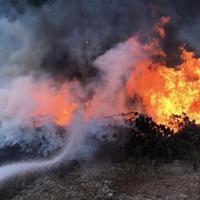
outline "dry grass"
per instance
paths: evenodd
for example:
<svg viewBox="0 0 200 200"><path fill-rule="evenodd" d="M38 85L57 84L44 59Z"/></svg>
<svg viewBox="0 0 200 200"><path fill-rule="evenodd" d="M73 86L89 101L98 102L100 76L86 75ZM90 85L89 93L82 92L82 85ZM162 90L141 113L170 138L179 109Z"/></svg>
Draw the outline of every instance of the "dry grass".
<svg viewBox="0 0 200 200"><path fill-rule="evenodd" d="M90 200L99 199L138 200L180 200L187 199L196 200L200 198L200 175L199 171L194 171L192 165L178 161L171 164L164 164L160 166L147 160L144 160L139 162L131 161L122 163L114 164L105 163L100 165L92 166L85 165L81 167L77 167L69 170L64 167L53 171L25 177L14 179L1 186L0 199L5 200L9 199L16 200L56 200L73 199L78 200L83 199Z"/></svg>

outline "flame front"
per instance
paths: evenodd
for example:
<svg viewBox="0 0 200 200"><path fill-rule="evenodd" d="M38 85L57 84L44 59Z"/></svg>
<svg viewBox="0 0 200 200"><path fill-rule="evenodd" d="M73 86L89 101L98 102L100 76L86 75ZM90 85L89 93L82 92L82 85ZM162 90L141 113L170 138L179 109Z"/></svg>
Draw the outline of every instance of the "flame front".
<svg viewBox="0 0 200 200"><path fill-rule="evenodd" d="M40 124L38 115L42 118L47 118L59 125L63 126L69 124L75 112L79 107L83 107L87 119L96 116L104 116L109 115L114 112L123 112L130 111L133 107L127 106L127 98L130 99L136 96L141 99L143 111L147 114L152 117L155 122L159 124L163 124L175 130L178 130L176 119L172 119L174 115L181 115L185 114L191 120L195 120L197 124L200 124L200 58L196 58L194 53L181 48L181 64L175 67L166 66L163 62L155 62L155 56L165 59L166 55L160 47L160 40L165 39L166 35L164 27L170 20L168 17L162 17L160 21L155 25L154 29L157 34L147 45L142 45L136 37L131 38L123 45L116 47L116 51L108 51L106 55L99 59L97 63L102 66L98 69L105 71L106 79L102 79L107 83L98 88L92 86L94 94L89 99L87 95L88 90L80 87L80 82L78 87L74 90L74 82L68 82L58 89L52 89L48 83L43 86L39 83L39 88L34 88L29 92L36 105L31 113L29 117L36 119L36 125ZM77 102L71 92L71 90L81 91L79 95L84 102ZM137 102L137 107L134 104L134 109L141 111L141 105ZM113 62L110 58L119 60L119 63ZM133 58L123 55L128 52ZM116 54L118 56L112 56ZM120 55L122 59L119 59Z"/></svg>
<svg viewBox="0 0 200 200"><path fill-rule="evenodd" d="M150 59L139 63L136 69L132 73L127 85L127 90L129 96L137 95L142 98L143 105L145 106L146 111L157 123L166 125L170 127L171 121L171 116L176 115L181 115L184 113L192 120L196 120L196 123L200 124L200 59L195 57L194 53L182 49L182 63L175 68L169 68L168 66L164 66L158 63L154 63ZM171 127L172 128L177 128L175 127Z"/></svg>
<svg viewBox="0 0 200 200"><path fill-rule="evenodd" d="M169 22L169 17L162 17L160 21L155 25L155 30L159 37L151 39L151 42L143 47L144 51L147 55L144 59L139 61L136 65L127 83L127 93L129 97L139 96L141 100L144 107L144 112L151 116L155 122L159 124L163 124L177 131L179 128L176 123L176 119L174 119L174 116L181 116L186 115L191 120L195 120L196 124L200 124L200 58L196 58L194 53L186 50L182 47L180 47L181 53L180 60L181 58L181 64L173 68L162 63L156 62L153 59L153 57L158 56L163 58L163 61L166 56L160 47L160 40L165 39L165 30L164 28L165 24Z"/></svg>

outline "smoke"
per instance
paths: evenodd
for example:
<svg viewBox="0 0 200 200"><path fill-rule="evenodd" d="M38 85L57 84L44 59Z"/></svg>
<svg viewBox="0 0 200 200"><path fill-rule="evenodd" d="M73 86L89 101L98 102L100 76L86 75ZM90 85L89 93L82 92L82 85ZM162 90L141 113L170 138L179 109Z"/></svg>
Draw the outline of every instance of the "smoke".
<svg viewBox="0 0 200 200"><path fill-rule="evenodd" d="M157 15L162 16L170 16L170 24L166 27L167 35L166 33L167 38L164 39L163 49L166 53L168 61L166 65L174 66L180 63L180 49L179 51L180 46L186 46L187 49L194 50L199 56L199 28L198 30L199 24L199 13L200 5L198 0L186 1L188 0L179 0L175 1L171 0L166 1L154 0L147 1L156 7Z"/></svg>
<svg viewBox="0 0 200 200"><path fill-rule="evenodd" d="M198 3L185 1L171 1L163 2L158 0L144 1L127 1L116 0L108 1L104 0L88 1L90 0L82 1L78 0L74 1L65 1L61 0L57 1L28 1L3 1L0 7L1 11L0 26L0 36L2 39L2 44L0 49L1 67L4 76L18 76L22 74L33 74L36 76L43 74L48 74L58 80L70 80L77 79L84 83L89 81L102 74L93 64L95 59L116 44L125 40L135 34L139 34L141 39L145 41L153 34L152 27L161 15L170 16L171 21L170 26L166 28L169 36L164 41L163 48L167 53L169 61L172 65L176 65L179 55L175 55L170 52L179 52L178 50L184 38L192 47L196 47L195 39L198 39L198 32L192 27L197 27L198 23Z"/></svg>
<svg viewBox="0 0 200 200"><path fill-rule="evenodd" d="M123 88L131 62L127 67L127 72L123 71L121 66L126 64L126 59L130 61L132 45L125 44L123 52L116 46L116 50L108 52L108 56L102 56L97 58L116 43L124 40L134 33L138 31L138 27L148 25L145 13L142 13L137 9L144 10L148 9L144 2L114 1L111 4L106 1L60 1L48 1L43 4L37 3L36 8L34 3L30 1L2 1L0 5L1 12L0 19L0 36L1 40L0 55L0 81L1 85L0 90L0 107L1 115L0 138L1 136L0 148L20 146L20 151L27 152L31 152L35 151L39 154L46 155L59 149L63 146L62 138L57 132L57 128L50 124L53 121L49 118L58 113L51 112L52 104L61 104L55 100L50 100L56 96L53 92L67 82L70 92L67 87L67 96L64 97L67 103L76 97L77 104L83 104L87 107L91 107L89 112L94 114L97 117L127 110L124 101ZM40 131L36 128L29 128L30 115L36 110L43 110L42 115L47 114ZM115 56L122 60L112 62ZM74 80L77 80L79 86L74 86ZM120 97L117 101L114 99L115 94ZM119 55L124 52L124 58L119 58ZM115 67L117 74L112 74ZM114 80L115 86L111 85ZM101 106L101 110L96 108ZM119 92L118 87L122 89ZM111 94L113 98L109 98ZM43 141L41 145L41 138Z"/></svg>
<svg viewBox="0 0 200 200"><path fill-rule="evenodd" d="M126 88L125 86L128 78L135 65L137 64L138 60L142 59L146 55L141 53L142 49L142 46L136 37L133 37L126 41L127 42L120 43L100 56L95 60L94 65L98 70L102 72L103 77L100 83L95 85L95 87L92 85L94 88L95 94L89 102L87 106L89 106L89 109L93 116L104 116L122 112L127 112L128 110L126 99Z"/></svg>
<svg viewBox="0 0 200 200"><path fill-rule="evenodd" d="M50 153L55 151L63 146L62 138L61 134L58 134L58 128L53 125L55 121L61 123L64 125L62 120L68 120L68 115L62 114L65 109L73 111L79 107L84 106L88 115L97 118L121 112L127 112L125 89L125 86L130 73L137 61L138 60L145 56L141 54L141 46L136 38L132 38L125 42L119 44L95 60L94 65L98 69L102 71L103 77L100 82L94 81L85 87L81 87L77 82L67 82L61 87L55 85L54 81L48 78L42 77L36 80L31 76L28 76L15 78L11 81L3 84L0 88L0 109L1 113L0 118L1 122L0 131L0 136L1 140L0 145L0 149L10 146L20 145L22 151L36 151L40 154L47 155ZM94 93L91 98L86 97L91 89ZM69 121L71 117L69 114ZM43 141L41 145L41 140Z"/></svg>
<svg viewBox="0 0 200 200"><path fill-rule="evenodd" d="M199 45L200 41L199 32L200 18L198 17L189 25L185 25L180 31L180 36L182 40L186 41L188 45L194 49L197 54L198 55L199 55L199 51L200 49Z"/></svg>
<svg viewBox="0 0 200 200"><path fill-rule="evenodd" d="M0 181L3 181L8 178L18 174L24 174L28 172L38 170L42 170L54 165L56 166L64 159L70 160L75 158L77 153L81 153L83 157L84 152L82 148L81 150L84 140L85 136L82 123L82 115L80 111L76 115L75 120L73 121L68 129L69 135L69 137L67 141L65 141L65 145L61 153L48 160L42 160L26 162L22 162L5 165L0 167Z"/></svg>
<svg viewBox="0 0 200 200"><path fill-rule="evenodd" d="M112 135L112 131L108 125L109 121L104 121L102 117L118 112L125 112L127 109L126 105L125 92L124 88L130 72L138 61L146 55L141 55L141 45L136 38L132 37L128 41L119 44L95 60L94 66L102 72L102 78L100 82L94 81L83 87L76 82L66 82L61 86L57 86L52 79L45 77L41 77L36 79L31 76L18 76L8 83L0 86L0 109L2 113L0 116L1 121L0 132L1 141L0 146L1 149L18 144L21 148L21 152L32 152L36 151L37 154L41 154L45 157L61 150L61 152L51 159L26 162L21 162L0 166L0 182L14 175L58 165L61 161L66 160L88 158L93 155L100 146L104 135ZM72 116L73 120L70 119L68 124L64 124L63 136L59 132L58 128L54 124L54 120L57 120L57 114L61 114L58 109L64 110L70 103L74 102L79 106L72 112L78 111ZM85 113L92 117L97 120L91 120L85 119ZM91 89L95 93L88 99L86 97ZM41 122L38 114L42 114ZM54 106L56 106L56 112L54 112ZM78 91L78 94L73 91L74 90ZM61 106L64 101L64 107Z"/></svg>
<svg viewBox="0 0 200 200"><path fill-rule="evenodd" d="M66 1L60 0L45 4L36 8L24 3L15 3L10 5L10 10L13 10L9 16L13 15L13 18L3 15L0 19L0 35L6 43L2 45L1 56L5 60L1 60L4 70L4 75L10 76L33 73L37 76L43 74L49 74L57 80L67 79L70 80L77 79L83 82L87 82L95 77L99 75L99 71L93 64L94 60L100 55L117 43L125 40L139 30L139 26L141 31L148 28L150 23L145 16L148 9L147 5L143 1L131 3L128 0L124 1L114 1L110 2L97 0L98 1ZM23 12L19 13L17 9L22 6ZM139 12L143 9L144 13Z"/></svg>
<svg viewBox="0 0 200 200"><path fill-rule="evenodd" d="M54 1L0 1L0 37L1 41L0 54L0 150L10 147L20 147L20 152L33 152L46 158L51 155L62 151L50 160L16 163L0 167L0 181L19 173L45 168L59 163L64 159L84 158L93 154L99 145L91 142L90 138L95 137L99 139L105 134L109 135L110 130L101 118L117 113L130 111L126 91L126 84L131 72L139 61L147 57L143 43L149 41L154 31L152 27L159 18L164 15L170 16L171 25L165 26L166 37L162 42L161 48L166 54L166 60L171 67L180 62L179 47L185 39L192 47L197 49L195 41L198 40L197 27L199 19L190 25L191 21L197 16L196 12L188 12L179 1L170 1L166 2L155 0L156 1L102 0L90 1L72 0L66 1L62 0ZM91 120L91 118L100 119L100 123ZM192 9L197 10L193 3Z"/></svg>
<svg viewBox="0 0 200 200"><path fill-rule="evenodd" d="M20 151L25 152L34 152L46 156L50 153L55 151L60 148L63 144L61 135L57 135L57 128L46 121L40 128L35 127L31 124L34 123L34 118L32 122L31 120L32 114L41 106L37 99L39 96L44 95L44 89L45 85L44 80L36 82L30 77L19 77L8 83L1 86L0 89L0 109L1 113L0 118L1 123L0 126L0 149L4 149L7 147L15 147L16 145L20 147ZM45 95L49 95L48 93Z"/></svg>
<svg viewBox="0 0 200 200"><path fill-rule="evenodd" d="M16 175L24 175L29 172L37 171L59 166L60 162L70 163L74 159L87 159L91 157L101 144L102 143L97 144L93 142L92 138L96 137L96 141L102 142L102 135L106 134L107 135L111 135L112 133L111 129L108 128L108 122L104 121L84 121L84 114L82 108L75 113L73 121L70 124L66 129L67 134L68 132L68 137L64 139L62 151L58 154L54 155L52 158L48 159L30 161L22 162L17 162L1 166L0 169L0 182L5 180Z"/></svg>

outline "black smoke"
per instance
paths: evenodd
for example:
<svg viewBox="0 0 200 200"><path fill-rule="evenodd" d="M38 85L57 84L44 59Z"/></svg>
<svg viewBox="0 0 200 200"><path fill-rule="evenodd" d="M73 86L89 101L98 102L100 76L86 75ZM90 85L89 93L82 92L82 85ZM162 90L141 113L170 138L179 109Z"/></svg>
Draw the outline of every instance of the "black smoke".
<svg viewBox="0 0 200 200"><path fill-rule="evenodd" d="M98 76L99 72L93 65L93 60L117 43L125 40L135 34L140 34L141 40L146 41L153 33L152 27L161 16L170 16L171 19L170 24L165 27L167 36L162 43L162 49L167 53L166 64L170 66L174 66L180 63L180 52L179 47L184 44L190 49L198 50L197 44L200 39L198 27L199 21L199 13L200 3L196 0L191 1L183 0L169 1L153 0L143 0L139 1L135 0L113 0L109 1L105 0L97 0L93 1L89 0L66 0L68 1L60 0L56 1L50 0L24 0L22 1L10 0L10 8L14 9L16 20L23 16L28 20L33 17L36 18L32 28L30 42L32 47L32 51L38 51L40 47L46 50L40 58L39 66L34 66L38 70L51 75L58 80L67 79L78 79L83 82L86 82L92 78ZM38 55L33 53L29 53L26 57L33 57Z"/></svg>
<svg viewBox="0 0 200 200"><path fill-rule="evenodd" d="M19 21L29 32L29 50L22 54L26 54L24 60L20 57L16 62L20 61L19 65L30 65L29 69L23 69L27 74L31 71L38 72L35 74L46 73L52 76L58 80L69 79L69 80L78 79L82 82L86 82L100 74L98 70L93 65L94 59L116 44L127 39L134 34L140 35L141 40L145 42L152 36L153 26L161 16L170 16L170 24L165 27L167 35L165 39L162 43L162 49L167 53L166 63L170 66L176 66L180 61L180 52L179 47L184 44L190 49L198 50L198 44L200 40L198 26L200 21L199 14L200 3L196 0L191 1L183 0L169 1L153 0L143 0L139 1L135 0L97 0L93 1L89 0L65 0L27 0L19 1L15 0L5 1L3 0L0 7L2 15L13 21ZM32 60L38 60L35 64ZM41 49L44 52L40 53Z"/></svg>
<svg viewBox="0 0 200 200"><path fill-rule="evenodd" d="M27 49L20 54L15 61L19 65L25 66L23 72L29 73L31 71L41 74L41 73L48 74L59 80L66 79L72 80L77 79L84 83L99 75L99 71L93 66L93 61L99 56L119 42L124 41L131 36L139 32L144 38L152 31L151 28L155 21L151 15L148 4L144 0L140 1L118 0L114 1L98 0L93 1L89 0L70 0L66 1L62 0L54 1L32 1L34 0L20 1L10 0L10 10L12 10L12 22L16 21L24 27L28 32L28 38L26 38L28 45Z"/></svg>
<svg viewBox="0 0 200 200"><path fill-rule="evenodd" d="M167 55L166 62L167 65L172 67L177 65L181 62L180 57L181 52L179 47L185 46L188 50L196 51L195 52L199 57L199 45L200 39L199 34L200 16L199 12L200 6L200 2L197 0L188 1L186 0L169 0L165 1L159 0L150 0L147 2L152 4L158 8L157 13L160 16L170 16L170 22L165 28L166 34L166 38L162 43L162 47L166 54Z"/></svg>

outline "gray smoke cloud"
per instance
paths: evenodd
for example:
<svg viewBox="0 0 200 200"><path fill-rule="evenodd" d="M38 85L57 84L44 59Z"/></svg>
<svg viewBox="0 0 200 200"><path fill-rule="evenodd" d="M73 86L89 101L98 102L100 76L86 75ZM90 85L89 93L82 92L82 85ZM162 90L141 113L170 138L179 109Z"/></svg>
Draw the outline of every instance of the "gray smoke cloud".
<svg viewBox="0 0 200 200"><path fill-rule="evenodd" d="M67 80L77 79L83 82L87 81L99 74L93 63L96 58L115 44L126 39L131 36L139 30L141 31L150 28L150 20L146 17L148 6L142 1L137 1L131 2L127 0L123 1L114 1L108 2L103 0L91 1L87 0L83 1L78 0L74 1L66 1L61 0L55 1L47 2L41 6L36 8L24 3L9 4L13 11L12 13L13 17L9 17L4 14L0 19L0 35L3 40L3 43L0 55L4 66L4 74L9 75L17 75L27 73L34 73L36 74L47 73L58 79L69 79ZM19 7L23 7L23 12L18 13Z"/></svg>
<svg viewBox="0 0 200 200"><path fill-rule="evenodd" d="M188 1L165 1L153 0L131 1L113 0L109 1L103 0L97 0L93 1L87 0L63 1L65 0L51 1L28 0L18 1L13 0L9 1L2 0L0 6L1 11L0 28L0 35L2 39L2 43L0 51L1 64L1 68L4 68L4 73L8 76L31 73L38 77L41 73L48 74L59 80L67 79L70 80L77 79L83 82L87 82L102 73L93 65L94 60L115 44L123 41L137 33L141 39L147 39L152 33L152 27L160 16L167 15L171 18L170 26L166 28L168 37L163 42L163 48L166 52L170 63L177 64L178 55L174 55L178 48L185 39L193 48L197 46L194 41L198 40L198 23L198 16L199 4L195 1L188 3ZM154 13L157 7L157 14Z"/></svg>

